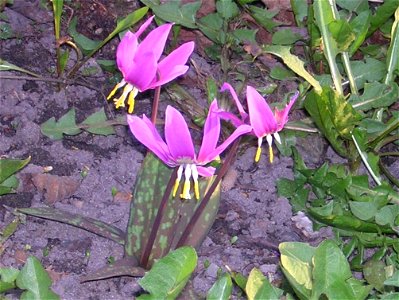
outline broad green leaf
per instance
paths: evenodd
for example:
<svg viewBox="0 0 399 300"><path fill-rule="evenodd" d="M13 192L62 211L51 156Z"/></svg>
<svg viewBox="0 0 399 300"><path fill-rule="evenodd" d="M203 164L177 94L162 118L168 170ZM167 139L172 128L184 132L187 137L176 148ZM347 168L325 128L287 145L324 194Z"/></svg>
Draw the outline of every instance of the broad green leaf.
<svg viewBox="0 0 399 300"><path fill-rule="evenodd" d="M347 51L351 43L355 40L355 36L353 32L351 27L346 20L334 20L328 24L328 28L331 33L332 37L335 39L337 48L338 48L338 51Z"/></svg>
<svg viewBox="0 0 399 300"><path fill-rule="evenodd" d="M399 287L399 270L396 270L394 274L390 277L385 280L384 283L386 285L390 286L394 286Z"/></svg>
<svg viewBox="0 0 399 300"><path fill-rule="evenodd" d="M231 278L229 274L225 273L220 277L210 289L207 294L206 300L226 300L230 299L230 298L232 291L233 286Z"/></svg>
<svg viewBox="0 0 399 300"><path fill-rule="evenodd" d="M233 31L232 34L239 42L243 43L245 42L256 43L256 39L255 38L257 31L258 30L242 29L237 29Z"/></svg>
<svg viewBox="0 0 399 300"><path fill-rule="evenodd" d="M386 281L385 270L385 266L384 262L380 261L377 261L372 259L365 263L363 269L363 273L364 277L369 284L375 287L378 291L382 292L383 291L384 283L385 279Z"/></svg>
<svg viewBox="0 0 399 300"><path fill-rule="evenodd" d="M0 195L2 195L10 193L15 191L19 184L19 182L18 178L14 175L12 175L2 182L0 184Z"/></svg>
<svg viewBox="0 0 399 300"><path fill-rule="evenodd" d="M76 29L77 25L77 17L75 16L71 21L69 25L68 32L71 36L76 44L84 51L82 52L88 53L92 51L98 47L101 42L102 41L96 41L88 38L82 34L78 33Z"/></svg>
<svg viewBox="0 0 399 300"><path fill-rule="evenodd" d="M38 259L33 256L29 256L24 266L18 275L16 281L16 285L20 288L27 291L23 292L20 299L25 300L30 300L35 299L40 300L44 299L48 300L53 299L60 299L58 295L53 292L50 288L52 283L50 278L46 271L43 267Z"/></svg>
<svg viewBox="0 0 399 300"><path fill-rule="evenodd" d="M0 158L0 183L2 183L13 174L17 172L17 171L21 169L28 164L31 158L32 157L29 157L23 160L12 159Z"/></svg>
<svg viewBox="0 0 399 300"><path fill-rule="evenodd" d="M310 84L314 87L316 91L321 92L322 89L319 83L304 67L304 62L290 52L290 46L264 46L263 49L264 52L273 54L281 58L288 67L300 76L304 78Z"/></svg>
<svg viewBox="0 0 399 300"><path fill-rule="evenodd" d="M11 267L9 268L0 268L0 293L2 293L8 290L15 288L15 281L20 271L17 269Z"/></svg>
<svg viewBox="0 0 399 300"><path fill-rule="evenodd" d="M81 133L81 129L76 125L75 118L75 109L73 108L70 110L56 122L54 116L41 125L41 132L48 137L52 139L58 140L63 138L63 134L70 135L76 135Z"/></svg>
<svg viewBox="0 0 399 300"><path fill-rule="evenodd" d="M294 13L296 22L299 27L303 27L303 22L306 16L307 18L308 14L308 2L305 0L291 0L291 6Z"/></svg>
<svg viewBox="0 0 399 300"><path fill-rule="evenodd" d="M380 108L387 107L394 103L398 100L399 96L399 89L397 83L393 82L389 85L384 84L377 82L365 83L364 88L364 93L360 96L356 95L352 95L348 100L356 110L366 111L375 108Z"/></svg>
<svg viewBox="0 0 399 300"><path fill-rule="evenodd" d="M376 223L383 226L388 224L392 227L396 225L395 222L396 219L399 214L399 205L397 204L393 204L391 205L387 205L383 207L376 213L375 218Z"/></svg>
<svg viewBox="0 0 399 300"><path fill-rule="evenodd" d="M287 179L288 178L281 178L277 179L277 185L278 195L282 197L287 197L285 198L291 197L295 194L298 188L298 186L295 181Z"/></svg>
<svg viewBox="0 0 399 300"><path fill-rule="evenodd" d="M199 19L197 23L199 28L208 38L216 43L220 43L222 42L221 35L223 24L223 19L217 13L213 13L205 16L200 19Z"/></svg>
<svg viewBox="0 0 399 300"><path fill-rule="evenodd" d="M295 76L295 74L291 71L286 68L278 66L276 66L271 69L269 76L274 79L281 80L285 80L288 78L294 78Z"/></svg>
<svg viewBox="0 0 399 300"><path fill-rule="evenodd" d="M373 58L367 58L364 62L359 60L351 62L351 66L354 76L355 82L359 89L363 88L366 82L370 82L381 81L385 75L387 71L386 69L386 65L382 62Z"/></svg>
<svg viewBox="0 0 399 300"><path fill-rule="evenodd" d="M329 240L326 240L321 243L314 252L313 262L314 268L312 273L314 282L312 293L312 299L318 299L323 293L330 299L358 299L357 295L355 295L350 285L346 281L352 277L352 275L349 264L342 252L334 242Z"/></svg>
<svg viewBox="0 0 399 300"><path fill-rule="evenodd" d="M367 36L369 36L382 25L394 14L399 5L399 0L385 0L383 4L378 7L375 14L373 15L371 19L371 23Z"/></svg>
<svg viewBox="0 0 399 300"><path fill-rule="evenodd" d="M254 5L249 5L248 7L254 19L262 26L268 31L271 32L273 28L282 24L281 22L275 21L274 22L273 17L277 15L279 11L277 10L269 10L258 7Z"/></svg>
<svg viewBox="0 0 399 300"><path fill-rule="evenodd" d="M279 300L283 293L283 290L277 288L272 286L266 277L257 269L255 268L251 270L248 278L246 286L245 291L249 300L275 299Z"/></svg>
<svg viewBox="0 0 399 300"><path fill-rule="evenodd" d="M337 5L347 10L358 13L358 14L366 10L368 10L368 1L360 0L336 0Z"/></svg>
<svg viewBox="0 0 399 300"><path fill-rule="evenodd" d="M108 123L107 122L107 118L106 116L103 108L102 107L99 111L94 113L84 120L82 124L88 126L88 127L84 129L91 133L95 134L104 135L110 135L115 134L115 132L113 126Z"/></svg>
<svg viewBox="0 0 399 300"><path fill-rule="evenodd" d="M192 247L187 246L174 250L164 257L156 261L150 271L141 279L138 282L142 288L151 294L154 298L163 299L175 299L179 294L189 279L197 264L197 255L195 251Z"/></svg>
<svg viewBox="0 0 399 300"><path fill-rule="evenodd" d="M350 201L349 204L351 210L354 215L358 218L365 221L370 220L374 217L377 212L378 209L375 203L371 202L362 202Z"/></svg>
<svg viewBox="0 0 399 300"><path fill-rule="evenodd" d="M201 1L198 1L181 5L180 6L180 1L168 1L161 5L157 5L149 1L140 1L142 2L150 7L156 16L168 22L173 22L176 24L181 25L185 27L193 29L197 28L196 23L195 17L197 12L201 5Z"/></svg>
<svg viewBox="0 0 399 300"><path fill-rule="evenodd" d="M100 67L104 70L110 72L114 72L116 69L116 65L115 60L98 59L96 60Z"/></svg>
<svg viewBox="0 0 399 300"><path fill-rule="evenodd" d="M388 71L384 81L385 84L388 84L392 82L395 77L394 73L395 71L399 74L399 4L397 10L396 8L395 16L395 20L392 26L391 35L391 40L387 55L387 59L386 61L387 65L387 69Z"/></svg>
<svg viewBox="0 0 399 300"><path fill-rule="evenodd" d="M296 242L284 242L279 245L280 254L281 254L280 258L283 271L289 281L299 297L302 299L309 299L311 292L313 288L312 277L312 258L315 252L315 248L308 245L308 244Z"/></svg>
<svg viewBox="0 0 399 300"><path fill-rule="evenodd" d="M7 71L12 70L21 72L26 73L32 76L36 77L40 77L41 76L30 71L19 67L6 61L2 59L0 59L0 71Z"/></svg>
<svg viewBox="0 0 399 300"><path fill-rule="evenodd" d="M237 16L239 12L239 10L237 4L231 0L220 0L216 2L216 8L218 13L226 20L228 20Z"/></svg>
<svg viewBox="0 0 399 300"><path fill-rule="evenodd" d="M303 39L303 37L298 33L291 31L293 30L287 29L283 29L278 31L277 31L273 34L272 39L272 43L278 45L291 45L293 44L297 41Z"/></svg>
<svg viewBox="0 0 399 300"><path fill-rule="evenodd" d="M360 46L361 46L365 39L367 34L368 29L370 25L371 15L369 10L367 10L362 12L357 16L350 22L350 25L352 29L355 34L355 39L351 45L350 44L349 51L350 55L353 55ZM362 1L363 3L367 1ZM350 1L345 1L348 2L352 2ZM379 50L380 52L380 47Z"/></svg>

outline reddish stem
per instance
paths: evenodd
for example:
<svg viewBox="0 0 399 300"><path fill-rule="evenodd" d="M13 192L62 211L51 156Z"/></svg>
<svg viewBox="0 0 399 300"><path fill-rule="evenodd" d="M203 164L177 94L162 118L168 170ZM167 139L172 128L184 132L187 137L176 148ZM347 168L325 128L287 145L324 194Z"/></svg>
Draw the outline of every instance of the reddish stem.
<svg viewBox="0 0 399 300"><path fill-rule="evenodd" d="M154 125L156 124L157 115L159 102L160 96L160 94L161 86L157 86L159 87L156 87L154 95L152 110L151 120Z"/></svg>

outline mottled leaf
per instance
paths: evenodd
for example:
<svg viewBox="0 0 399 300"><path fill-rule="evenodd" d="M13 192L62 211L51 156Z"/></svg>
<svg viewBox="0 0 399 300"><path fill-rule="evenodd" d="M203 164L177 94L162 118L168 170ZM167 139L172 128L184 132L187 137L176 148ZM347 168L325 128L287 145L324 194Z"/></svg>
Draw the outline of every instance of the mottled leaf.
<svg viewBox="0 0 399 300"><path fill-rule="evenodd" d="M208 291L206 299L209 300L226 300L230 299L233 287L231 278L229 274L225 273L220 277Z"/></svg>

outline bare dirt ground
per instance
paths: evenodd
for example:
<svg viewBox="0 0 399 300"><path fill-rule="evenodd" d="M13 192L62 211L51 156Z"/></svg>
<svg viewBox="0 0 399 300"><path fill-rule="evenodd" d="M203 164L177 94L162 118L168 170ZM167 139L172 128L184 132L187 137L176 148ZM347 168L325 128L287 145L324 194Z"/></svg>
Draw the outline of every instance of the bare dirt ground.
<svg viewBox="0 0 399 300"><path fill-rule="evenodd" d="M49 186L41 191L32 181L47 165L54 168L48 173L62 182L70 179L76 186L76 191L50 205L55 207L101 220L125 230L128 218L129 196L146 149L138 143L124 126L116 127L116 135L104 137L84 132L75 136L65 136L63 140L54 141L41 134L40 125L51 117L60 118L73 106L76 110L78 123L103 106L108 115L114 109L106 104L103 94L87 87L71 85L60 88L52 82L2 79L0 95L0 155L12 158L32 157L31 162L20 174L21 185L17 193L0 197L0 227L5 226L13 216L3 205L10 207L39 207L48 205ZM216 280L218 269L227 267L246 276L253 267L257 267L273 281L278 283L281 279L277 246L282 241L304 241L316 243L330 234L329 230L322 231L308 239L292 219L291 207L287 199L277 197L276 180L282 177L292 178L292 159L276 154L275 162L270 164L266 155L262 155L260 163L255 165L253 161L255 148L250 146L240 154L224 183L221 205L216 221L202 246L198 249L199 259L198 266L182 298L192 294L202 297ZM106 265L111 258L119 259L123 254L123 248L115 243L74 227L33 217L27 217L25 222L7 242L6 248L2 254L0 266L11 266L20 268L28 255L33 255L40 259L53 278L53 290L64 299L131 299L140 289L135 278L125 277L84 283L80 283L80 277ZM1 42L0 58L46 77L54 76L55 62L54 40L51 11L41 8L37 1L14 1L14 5L4 10L15 36ZM73 12L80 17L78 30L92 38L102 38L113 29L116 16L132 11L137 3L126 2L124 7L117 1L108 7L104 5L107 1L80 1L81 6ZM327 157L339 160L320 138L315 136L311 142L303 139L299 148L309 163L317 165ZM95 76L83 78L90 84L99 88L106 94L112 86L108 81L111 74L103 73L99 67ZM152 93L147 93L137 102L136 114L150 112ZM194 54L192 59L205 71L217 70L213 64L198 54ZM97 57L110 59L115 56L116 39L100 52ZM196 82L196 74L192 69L185 78L185 82ZM161 110L171 101L166 94L161 95ZM202 88L193 85L186 88L193 92ZM111 188L120 192L113 198ZM2 72L1 74L20 75L20 73ZM316 146L322 150L309 153ZM237 242L231 243L232 237L237 237ZM93 59L90 64L98 67ZM88 176L82 176L83 170ZM121 115L125 112L115 112Z"/></svg>

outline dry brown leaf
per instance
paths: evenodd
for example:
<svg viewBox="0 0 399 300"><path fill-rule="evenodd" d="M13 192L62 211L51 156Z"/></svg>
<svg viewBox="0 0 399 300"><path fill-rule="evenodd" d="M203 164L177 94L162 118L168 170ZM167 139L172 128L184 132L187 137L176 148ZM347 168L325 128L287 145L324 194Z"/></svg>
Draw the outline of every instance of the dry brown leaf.
<svg viewBox="0 0 399 300"><path fill-rule="evenodd" d="M32 180L37 189L44 194L46 204L54 204L56 201L67 198L73 195L79 186L80 184L78 181L70 177L65 176L61 176L46 174L32 174Z"/></svg>
<svg viewBox="0 0 399 300"><path fill-rule="evenodd" d="M119 202L130 202L132 199L132 194L127 192L117 192L114 197L114 201Z"/></svg>
<svg viewBox="0 0 399 300"><path fill-rule="evenodd" d="M17 264L22 265L26 262L28 257L28 253L24 250L17 249L14 254L14 257Z"/></svg>

